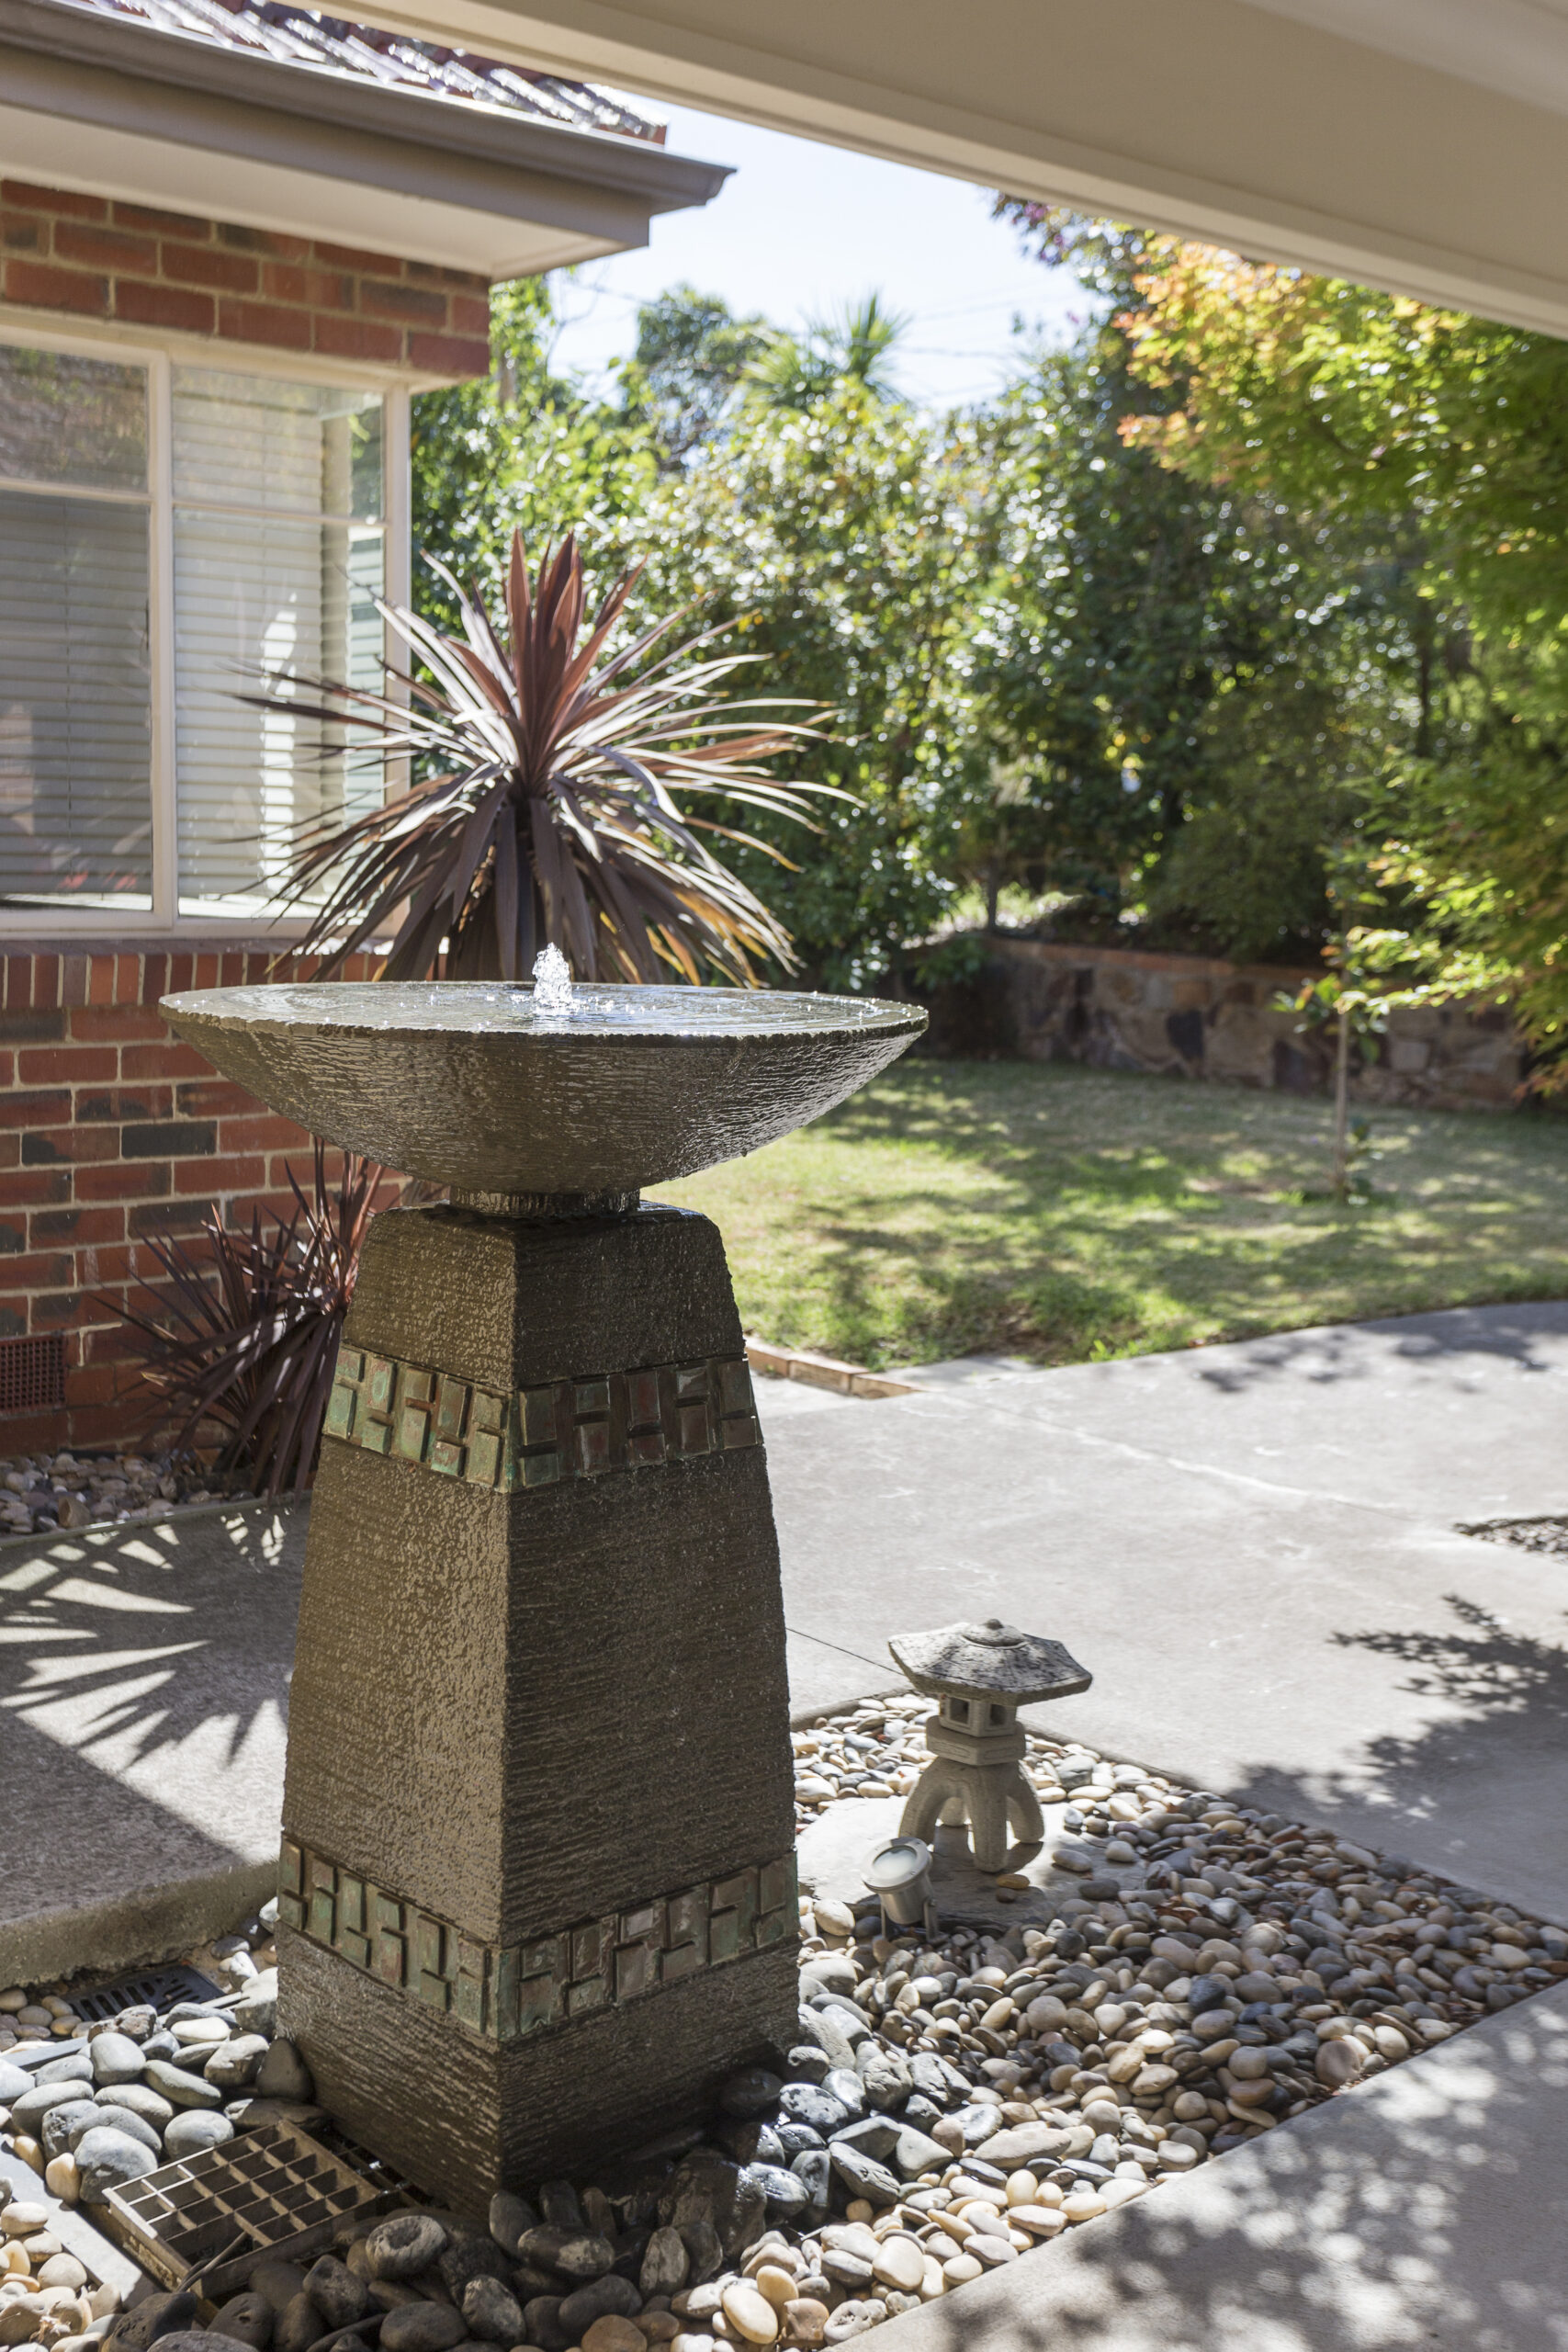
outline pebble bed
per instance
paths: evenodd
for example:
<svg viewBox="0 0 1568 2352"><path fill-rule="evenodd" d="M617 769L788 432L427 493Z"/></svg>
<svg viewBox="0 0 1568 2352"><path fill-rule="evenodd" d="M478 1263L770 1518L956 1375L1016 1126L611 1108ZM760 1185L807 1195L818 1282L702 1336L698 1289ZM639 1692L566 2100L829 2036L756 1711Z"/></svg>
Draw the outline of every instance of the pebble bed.
<svg viewBox="0 0 1568 2352"><path fill-rule="evenodd" d="M147 1457L133 1453L78 1456L65 1451L53 1455L0 1457L0 1536L38 1534L165 1515L170 1508L217 1500L223 1489L212 1487L209 1475L186 1465L175 1465L166 1453Z"/></svg>
<svg viewBox="0 0 1568 2352"><path fill-rule="evenodd" d="M799 2038L782 2075L753 2066L722 2086L718 2118L599 2167L593 2177L496 2198L487 2224L423 2208L344 2224L334 2251L307 2265L267 2259L221 2311L161 2292L121 2314L51 2230L49 2207L0 2192L0 2342L84 2352L107 2339L128 2351L215 2352L214 2334L266 2352L454 2352L466 2344L551 2352L699 2352L716 2342L807 2347L841 2342L1036 2249L1568 1974L1568 1933L1403 1861L1069 1745L1031 1736L1027 1767L1045 1804L1068 1804L1065 1884L1049 1924L955 1925L937 1940L884 1934L874 1908L802 1899ZM135 2011L92 2028L85 2050L24 2073L0 2048L0 2129L59 2198L89 2214L108 2186L272 2116L330 2133L299 2052L274 2034L276 1988L265 1917L191 1958L229 1985L222 2000ZM844 1798L905 1794L924 1759L919 1701L869 1702L795 1736L801 1821ZM68 2038L81 2030L66 1996L0 1990L0 2045ZM1027 1883L1002 1877L996 1896L1021 1901Z"/></svg>

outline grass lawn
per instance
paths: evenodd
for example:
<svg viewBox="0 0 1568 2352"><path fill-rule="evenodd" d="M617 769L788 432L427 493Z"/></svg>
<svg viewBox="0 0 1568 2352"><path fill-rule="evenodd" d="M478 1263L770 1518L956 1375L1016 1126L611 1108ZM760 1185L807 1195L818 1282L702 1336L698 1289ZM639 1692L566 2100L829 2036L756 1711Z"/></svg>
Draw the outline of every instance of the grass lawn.
<svg viewBox="0 0 1568 2352"><path fill-rule="evenodd" d="M906 1062L816 1125L751 1156L660 1191L714 1217L724 1233L747 1329L875 1367L996 1350L1055 1363L1159 1350L1324 1322L1452 1305L1568 1294L1568 1119L1545 1114L1373 1113L1373 1200L1351 1208L1312 1194L1325 1183L1330 1112L1325 1101L1061 1065Z"/></svg>

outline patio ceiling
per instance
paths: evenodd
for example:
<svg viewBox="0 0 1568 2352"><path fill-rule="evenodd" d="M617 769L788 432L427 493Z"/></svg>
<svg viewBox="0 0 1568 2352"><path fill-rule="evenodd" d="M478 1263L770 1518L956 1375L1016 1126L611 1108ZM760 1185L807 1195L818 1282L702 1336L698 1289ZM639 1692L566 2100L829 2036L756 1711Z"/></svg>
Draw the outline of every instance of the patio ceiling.
<svg viewBox="0 0 1568 2352"><path fill-rule="evenodd" d="M1568 0L377 0L379 19L550 71L589 77L1036 197L1048 197L1562 334L1568 328Z"/></svg>

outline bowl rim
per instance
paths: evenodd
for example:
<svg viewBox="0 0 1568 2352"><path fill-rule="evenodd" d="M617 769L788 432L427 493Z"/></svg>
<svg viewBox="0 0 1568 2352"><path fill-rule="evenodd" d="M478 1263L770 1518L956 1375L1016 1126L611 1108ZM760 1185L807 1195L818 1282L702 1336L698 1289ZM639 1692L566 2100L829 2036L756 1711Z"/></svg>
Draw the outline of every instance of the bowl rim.
<svg viewBox="0 0 1568 2352"><path fill-rule="evenodd" d="M532 998L531 984L493 981L310 981L254 982L176 992L160 998L157 1010L176 1027L182 1019L299 1037L432 1038L485 1047L578 1047L591 1038L596 1048L611 1044L694 1047L724 1046L730 1041L890 1035L924 1030L930 1017L924 1006L893 1000L814 991L592 981L578 984L587 989L628 1000L691 1001L694 997L757 1001L758 1020L673 1025L651 1018L645 1026L621 1020L600 1026L581 1020L558 1027L463 1027L415 1017L374 1022L349 1012L313 1019L310 1009L270 1011L254 1001L275 992L321 997L329 1004L341 989L427 996L431 989L475 992L502 990ZM780 1001L824 1008L820 1018L768 1021L765 1007Z"/></svg>

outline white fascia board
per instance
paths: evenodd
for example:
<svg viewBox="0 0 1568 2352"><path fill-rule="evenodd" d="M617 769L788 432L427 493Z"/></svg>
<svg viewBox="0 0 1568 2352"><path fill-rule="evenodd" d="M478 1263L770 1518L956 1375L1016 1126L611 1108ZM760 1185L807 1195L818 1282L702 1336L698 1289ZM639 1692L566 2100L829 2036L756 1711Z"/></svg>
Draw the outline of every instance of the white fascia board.
<svg viewBox="0 0 1568 2352"><path fill-rule="evenodd" d="M0 0L0 162L18 175L506 277L646 243L650 214L710 199L727 171L616 135L592 133L252 57L39 0Z"/></svg>
<svg viewBox="0 0 1568 2352"><path fill-rule="evenodd" d="M1568 334L1568 142L1558 101L1568 107L1568 23L1556 6L1536 8L1545 63L1528 96L1351 36L1342 25L1301 21L1306 8L1348 21L1362 0L1253 6L1243 0L378 0L378 22L551 72L593 79L1039 198L1055 200L1559 334ZM1369 18L1386 27L1387 9L1421 0L1368 0ZM1486 26L1490 0L1458 0Z"/></svg>
<svg viewBox="0 0 1568 2352"><path fill-rule="evenodd" d="M602 219L597 235L478 209L405 188L395 190L351 177L326 179L312 169L237 156L153 132L75 124L64 136L59 115L27 103L0 105L0 175L476 272L493 280L529 275L647 243L647 215L623 206L618 219ZM0 51L0 86L9 100L18 93Z"/></svg>

